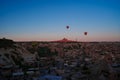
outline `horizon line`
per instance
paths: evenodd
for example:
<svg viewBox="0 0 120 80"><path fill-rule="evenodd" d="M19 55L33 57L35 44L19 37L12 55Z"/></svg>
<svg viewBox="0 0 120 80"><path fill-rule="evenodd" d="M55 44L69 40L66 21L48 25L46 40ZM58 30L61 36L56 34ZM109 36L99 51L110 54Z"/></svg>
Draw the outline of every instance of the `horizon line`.
<svg viewBox="0 0 120 80"><path fill-rule="evenodd" d="M64 39L65 38L54 40L16 40L9 38L5 38L5 39L9 39L14 41L15 42L53 42ZM110 40L87 40L89 41L85 40L77 40L69 39L67 40L72 40L74 43L74 41L77 42L120 42L120 40L112 40L114 41ZM4 38L5 37L1 38L0 39L4 39ZM66 39L67 39L67 38L66 37Z"/></svg>

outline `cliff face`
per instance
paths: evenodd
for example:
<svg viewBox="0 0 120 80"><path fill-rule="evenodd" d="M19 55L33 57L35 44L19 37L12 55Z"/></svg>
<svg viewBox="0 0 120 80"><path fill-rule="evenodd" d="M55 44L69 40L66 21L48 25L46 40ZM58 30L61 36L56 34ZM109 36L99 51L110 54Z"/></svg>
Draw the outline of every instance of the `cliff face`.
<svg viewBox="0 0 120 80"><path fill-rule="evenodd" d="M34 59L34 55L36 54L32 55L31 55L30 51L25 48L24 46L17 43L11 40L7 39L0 39L0 65L6 66L11 65L23 65L26 61L27 63L27 61L29 58L32 59L30 58Z"/></svg>
<svg viewBox="0 0 120 80"><path fill-rule="evenodd" d="M16 44L14 44L14 47L4 48L0 48L0 64L5 65L10 65L8 64L17 65L22 64L27 60L25 59L29 56L30 52L26 50L23 46L20 46Z"/></svg>

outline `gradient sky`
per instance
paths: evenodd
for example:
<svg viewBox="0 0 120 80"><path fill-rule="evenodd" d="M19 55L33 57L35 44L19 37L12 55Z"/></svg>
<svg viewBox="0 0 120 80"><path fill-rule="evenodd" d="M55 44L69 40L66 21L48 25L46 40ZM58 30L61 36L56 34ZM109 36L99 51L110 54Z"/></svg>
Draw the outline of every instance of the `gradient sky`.
<svg viewBox="0 0 120 80"><path fill-rule="evenodd" d="M44 40L46 41L53 40L57 40L61 39L65 37L69 39L83 41L120 41L120 0L0 0L0 38L4 38L3 37L15 40L16 41L40 41ZM85 30L86 32L87 30L88 34L86 37L84 34ZM70 29L66 30L66 26L69 25Z"/></svg>

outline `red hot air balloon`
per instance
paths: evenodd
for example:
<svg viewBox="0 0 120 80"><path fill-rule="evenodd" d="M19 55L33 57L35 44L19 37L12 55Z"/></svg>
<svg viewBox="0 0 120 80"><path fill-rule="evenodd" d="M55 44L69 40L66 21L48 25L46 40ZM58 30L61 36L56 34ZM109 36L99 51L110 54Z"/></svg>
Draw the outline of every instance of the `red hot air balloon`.
<svg viewBox="0 0 120 80"><path fill-rule="evenodd" d="M69 29L69 26L66 26L67 29Z"/></svg>
<svg viewBox="0 0 120 80"><path fill-rule="evenodd" d="M87 35L87 32L84 32L84 35Z"/></svg>

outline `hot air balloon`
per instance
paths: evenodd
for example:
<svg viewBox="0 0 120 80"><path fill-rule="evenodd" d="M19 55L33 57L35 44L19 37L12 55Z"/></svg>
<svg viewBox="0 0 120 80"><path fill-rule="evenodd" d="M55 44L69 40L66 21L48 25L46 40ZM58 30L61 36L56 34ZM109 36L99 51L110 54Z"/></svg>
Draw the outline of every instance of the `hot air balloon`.
<svg viewBox="0 0 120 80"><path fill-rule="evenodd" d="M69 26L66 26L67 29L69 29Z"/></svg>
<svg viewBox="0 0 120 80"><path fill-rule="evenodd" d="M84 35L87 35L87 32L84 32Z"/></svg>

